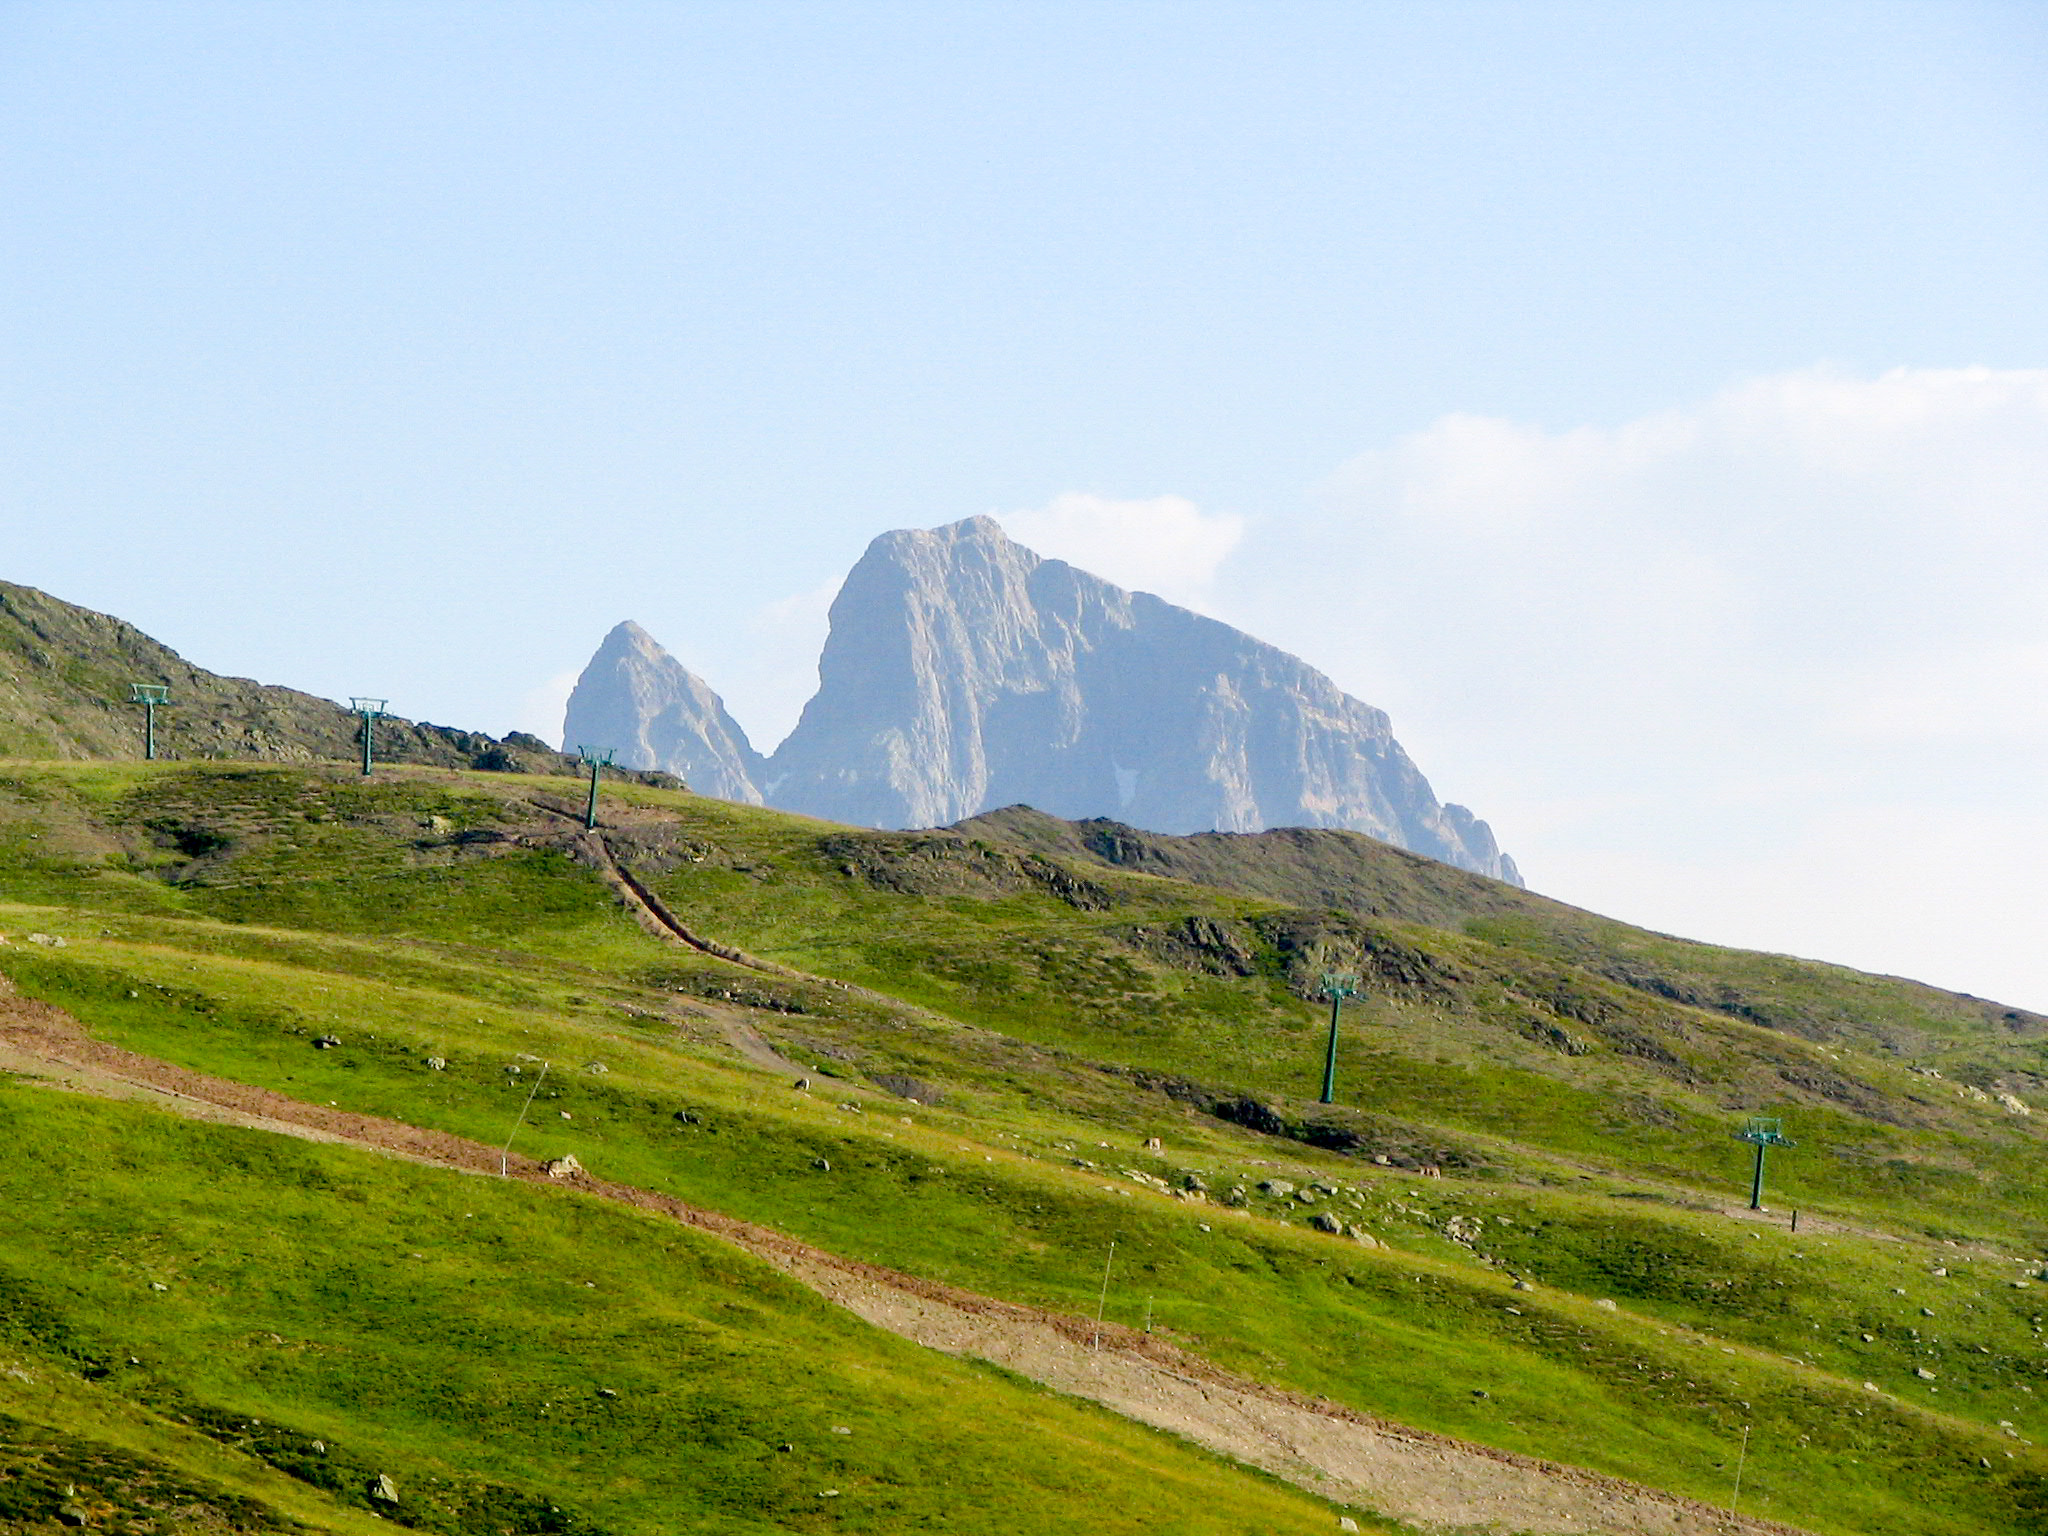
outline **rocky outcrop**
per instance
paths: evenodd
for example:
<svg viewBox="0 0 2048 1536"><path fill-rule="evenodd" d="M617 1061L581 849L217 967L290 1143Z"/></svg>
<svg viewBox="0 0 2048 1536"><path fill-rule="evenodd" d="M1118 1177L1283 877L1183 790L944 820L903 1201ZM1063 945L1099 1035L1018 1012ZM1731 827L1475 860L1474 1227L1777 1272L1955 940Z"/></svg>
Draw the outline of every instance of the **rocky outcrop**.
<svg viewBox="0 0 2048 1536"><path fill-rule="evenodd" d="M982 516L932 530L902 530L878 537L849 575L833 606L817 691L790 737L764 765L709 690L632 625L612 632L571 700L570 738L632 744L627 761L680 773L700 790L860 825L889 828L942 826L996 806L1024 803L1065 818L1104 816L1166 834L1298 826L1350 828L1466 869L1520 884L1485 823L1460 806L1442 804L1393 736L1386 714L1347 695L1307 663L1224 624L1035 554L1010 540L994 520Z"/></svg>
<svg viewBox="0 0 2048 1536"><path fill-rule="evenodd" d="M757 785L765 764L709 685L670 656L639 625L628 620L609 632L576 684L568 703L566 748L580 743L613 746L619 765L642 770L662 770L682 777L697 793L756 805L763 800Z"/></svg>

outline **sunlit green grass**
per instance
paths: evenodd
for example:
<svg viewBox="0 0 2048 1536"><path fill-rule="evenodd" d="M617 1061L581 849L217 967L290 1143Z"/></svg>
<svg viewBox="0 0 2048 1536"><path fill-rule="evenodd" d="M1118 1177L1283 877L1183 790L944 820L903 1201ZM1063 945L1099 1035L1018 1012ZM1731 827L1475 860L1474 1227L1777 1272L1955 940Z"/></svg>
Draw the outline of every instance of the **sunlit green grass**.
<svg viewBox="0 0 2048 1536"><path fill-rule="evenodd" d="M820 851L816 823L644 789L619 793L662 811L709 855L649 877L691 924L789 964L876 988L936 1015L806 983L774 981L658 944L563 843L455 845L455 833L521 827L520 794L561 795L561 782L413 773L365 786L340 774L221 764L201 770L0 765L2 971L133 1049L298 1096L502 1142L542 1057L554 1065L517 1150L574 1153L599 1172L788 1230L837 1251L1022 1301L1092 1314L1110 1241L1119 1255L1107 1307L1250 1374L1424 1426L1721 1500L1745 1423L1754 1509L1829 1532L2026 1530L2043 1495L2030 1440L2048 1431L2037 1295L2020 1269L1928 1236L1990 1237L2014 1251L2042 1231L2033 1131L1882 1062L1694 1009L1670 1034L1699 1079L1681 1082L1613 1049L1567 1058L1521 1034L1535 994L1638 1008L1562 971L1559 932L1386 930L1464 988L1433 1003L1383 990L1348 1015L1339 1078L1368 1132L1462 1149L1494 1175L1433 1181L1235 1129L1131 1080L1138 1068L1311 1106L1324 1018L1283 986L1277 964L1235 979L1162 964L1130 931L1195 913L1223 921L1279 910L1243 896L1096 871L1119 903L1084 911L1037 890L913 898L849 877ZM1889 1125L1813 1100L1786 1107L1802 1146L1773 1165L1775 1199L1890 1233L1797 1238L1702 1209L1742 1191L1746 1151L1730 1139L1731 1113L1781 1062L1804 1072L1843 1063L1857 1091L1929 1094L1920 1125ZM1307 1209L1254 1193L1254 1216L1165 1199L1124 1177L1123 1168L1228 1185L1318 1174L1359 1192L1338 1213L1394 1247L1376 1252L1307 1229ZM813 1075L814 1094L743 1066L672 990L771 994L794 1011L753 1018ZM857 1086L884 1068L941 1085L943 1106L905 1106ZM225 839L210 862L166 843L193 830ZM1848 1002L1882 999L1892 1028L1911 999L1858 984ZM22 945L31 928L66 936L63 950ZM1446 1237L1451 1216L1480 1224L1466 1245Z"/></svg>
<svg viewBox="0 0 2048 1536"><path fill-rule="evenodd" d="M612 1010L526 1010L270 963L89 938L14 967L23 982L71 1007L106 1037L202 1069L499 1143L520 1112L541 1056L555 1065L515 1146L532 1157L572 1152L599 1172L779 1227L842 1253L1074 1314L1091 1312L1109 1242L1120 1254L1109 1316L1136 1326L1145 1319L1229 1366L1410 1422L1715 1497L1743 1422L1763 1432L1752 1471L1757 1499L1821 1529L1967 1531L2015 1495L1975 1461L2018 1446L1861 1392L1853 1380L1874 1373L1889 1393L1981 1421L2043 1422L2011 1363L2035 1338L2021 1308L2032 1301L1985 1274L1933 1285L1913 1255L1830 1239L1825 1277L1793 1257L1795 1240L1687 1213L1525 1188L1430 1184L1380 1175L1345 1212L1406 1251L1369 1252L1302 1226L1134 1193L1114 1169L1161 1161L1092 1147L1085 1124L1051 1113L990 1112L976 1102L936 1114L865 1094L860 1115L759 1073L719 1065ZM1921 1300L1944 1290L1982 1326L1924 1356L1903 1335ZM1487 1223L1485 1249L1540 1281L1536 1293L1514 1292L1431 1226L1456 1213ZM1220 1186L1247 1169L1244 1148L1187 1124L1172 1157ZM1957 1468L1941 1502L1900 1504L1886 1469L1910 1460ZM1776 1351L1807 1347L1848 1382L1784 1364ZM1088 1173L1057 1150L1062 1137L1105 1168ZM1942 1371L1933 1391L1910 1374L1921 1357ZM1886 1332L1874 1349L1853 1341L1874 1318ZM1628 1314L1591 1307L1587 1294L1622 1298ZM340 1050L314 1050L312 1035L341 1032ZM1825 1472L1826 1501L1804 1492Z"/></svg>
<svg viewBox="0 0 2048 1536"><path fill-rule="evenodd" d="M1317 1501L1123 1421L874 1331L751 1259L673 1223L526 1186L416 1168L361 1153L16 1087L0 1089L0 1130L16 1153L0 1176L13 1217L0 1266L4 1347L43 1370L68 1365L138 1405L214 1427L228 1443L315 1478L340 1465L334 1497L367 1510L362 1474L389 1474L401 1490L403 1518L442 1531L497 1521L539 1530L1319 1531L1335 1522Z"/></svg>

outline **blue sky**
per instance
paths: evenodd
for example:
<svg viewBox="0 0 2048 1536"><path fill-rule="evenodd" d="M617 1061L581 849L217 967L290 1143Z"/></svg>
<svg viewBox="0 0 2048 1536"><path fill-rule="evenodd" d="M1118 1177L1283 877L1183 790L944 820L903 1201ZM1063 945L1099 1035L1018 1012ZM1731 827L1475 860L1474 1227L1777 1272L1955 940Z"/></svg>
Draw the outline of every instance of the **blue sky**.
<svg viewBox="0 0 2048 1536"><path fill-rule="evenodd" d="M619 618L647 624L770 745L803 701L830 587L876 532L993 511L1038 546L1209 610L1295 649L1383 707L1440 790L1487 815L1542 890L1674 930L1895 969L2048 1009L2048 969L2016 917L2048 898L2027 765L2048 732L2023 706L2048 646L2040 470L2048 463L2048 10L2036 4L729 4L14 4L0 18L0 575L132 619L204 665L488 730L553 725L564 680Z"/></svg>

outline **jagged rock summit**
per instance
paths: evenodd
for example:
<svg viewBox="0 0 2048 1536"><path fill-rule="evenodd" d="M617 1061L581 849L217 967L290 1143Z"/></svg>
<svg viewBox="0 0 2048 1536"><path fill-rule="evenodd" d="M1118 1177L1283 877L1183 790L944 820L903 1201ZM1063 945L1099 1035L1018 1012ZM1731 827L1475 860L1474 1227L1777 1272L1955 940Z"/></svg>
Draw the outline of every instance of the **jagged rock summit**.
<svg viewBox="0 0 2048 1536"><path fill-rule="evenodd" d="M566 749L582 743L613 746L620 765L678 764L664 770L682 777L697 793L750 804L763 803L758 783L766 763L705 682L675 660L640 625L626 620L611 630L578 680L568 703Z"/></svg>
<svg viewBox="0 0 2048 1536"><path fill-rule="evenodd" d="M1386 714L1349 696L1307 663L1225 624L1111 583L1015 544L992 518L976 517L935 529L890 531L876 539L850 573L832 607L818 690L790 736L765 763L710 689L631 623L613 630L580 679L568 707L567 738L618 745L621 763L679 773L701 792L886 829L943 825L1020 802L1068 819L1106 816L1156 832L1257 831L1276 826L1344 827L1515 885L1522 881L1485 823L1457 804L1441 804L1392 734Z"/></svg>

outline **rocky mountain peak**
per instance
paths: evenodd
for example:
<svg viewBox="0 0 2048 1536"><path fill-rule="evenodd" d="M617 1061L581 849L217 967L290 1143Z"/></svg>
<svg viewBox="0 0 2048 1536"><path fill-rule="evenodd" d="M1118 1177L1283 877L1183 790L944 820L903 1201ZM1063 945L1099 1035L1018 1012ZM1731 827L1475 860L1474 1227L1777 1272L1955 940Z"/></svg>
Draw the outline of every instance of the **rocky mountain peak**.
<svg viewBox="0 0 2048 1536"><path fill-rule="evenodd" d="M1441 804L1392 734L1388 719L1297 658L1229 626L1143 593L1134 593L1015 543L992 517L977 516L930 530L893 530L872 541L833 601L818 690L785 743L764 763L709 689L631 624L612 631L580 681L569 712L570 736L632 744L630 761L679 773L701 791L861 825L893 828L943 826L997 806L1024 803L1064 818L1107 816L1156 832L1253 831L1288 825L1351 828L1478 873L1521 883L1485 823L1460 806Z"/></svg>
<svg viewBox="0 0 2048 1536"><path fill-rule="evenodd" d="M611 629L576 683L568 704L566 747L583 743L613 746L620 765L642 769L666 767L700 793L757 805L763 801L756 784L765 762L708 684L680 664L639 625L629 619Z"/></svg>

